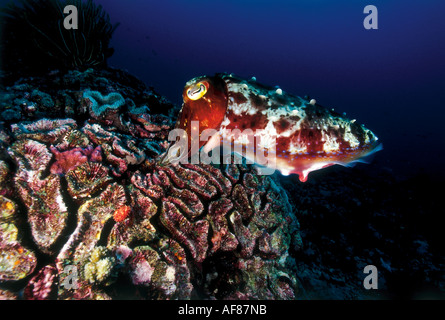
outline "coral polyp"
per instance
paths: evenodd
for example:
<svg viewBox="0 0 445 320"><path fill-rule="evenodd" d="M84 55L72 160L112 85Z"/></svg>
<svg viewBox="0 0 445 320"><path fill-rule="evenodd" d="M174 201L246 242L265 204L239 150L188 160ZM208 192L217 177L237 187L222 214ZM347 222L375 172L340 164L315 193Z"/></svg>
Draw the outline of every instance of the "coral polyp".
<svg viewBox="0 0 445 320"><path fill-rule="evenodd" d="M128 206L124 205L118 209L113 213L113 219L117 222L121 222L125 220L128 216L131 210L132 209Z"/></svg>

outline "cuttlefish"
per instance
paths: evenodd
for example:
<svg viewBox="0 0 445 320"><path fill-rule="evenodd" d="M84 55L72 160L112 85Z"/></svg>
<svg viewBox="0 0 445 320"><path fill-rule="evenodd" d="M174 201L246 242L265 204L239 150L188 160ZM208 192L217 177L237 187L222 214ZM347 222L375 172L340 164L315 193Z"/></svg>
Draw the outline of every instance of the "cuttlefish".
<svg viewBox="0 0 445 320"><path fill-rule="evenodd" d="M320 105L314 99L304 98L284 92L281 88L262 85L254 79L246 80L230 74L217 74L213 76L201 76L187 82L183 92L183 104L175 128L182 130L187 143L179 148L172 144L160 162L170 163L174 160L183 159L193 156L200 151L208 152L222 146L231 147L234 152L255 163L266 157L274 160L260 164L280 171L282 175L298 174L300 181L305 182L310 172L337 164L345 166L350 166L358 162L367 162L371 155L383 148L374 133L352 119ZM262 158L257 157L260 153Z"/></svg>

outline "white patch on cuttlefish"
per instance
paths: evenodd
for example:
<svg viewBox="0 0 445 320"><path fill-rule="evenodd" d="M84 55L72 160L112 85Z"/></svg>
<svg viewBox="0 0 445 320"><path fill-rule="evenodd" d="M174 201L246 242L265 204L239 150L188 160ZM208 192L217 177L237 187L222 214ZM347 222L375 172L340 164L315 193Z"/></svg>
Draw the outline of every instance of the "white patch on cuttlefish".
<svg viewBox="0 0 445 320"><path fill-rule="evenodd" d="M302 154L307 152L307 147L305 144L301 143L295 143L291 142L289 145L289 150L288 150L291 155L298 154Z"/></svg>
<svg viewBox="0 0 445 320"><path fill-rule="evenodd" d="M259 137L260 139L258 146L264 149L271 149L276 147L276 139L278 135L275 126L273 125L273 121L269 121L265 128L263 129L257 129L255 133L255 136Z"/></svg>
<svg viewBox="0 0 445 320"><path fill-rule="evenodd" d="M360 143L356 136L352 133L349 125L345 127L345 135L344 133L343 139L349 143L351 148L355 149L356 148L360 145Z"/></svg>
<svg viewBox="0 0 445 320"><path fill-rule="evenodd" d="M246 103L239 104L235 104L229 109L233 111L234 115L240 116L244 113L249 115L253 115L257 113L259 111L248 102L244 102Z"/></svg>
<svg viewBox="0 0 445 320"><path fill-rule="evenodd" d="M323 147L323 151L324 151L327 153L334 153L338 151L339 151L340 146L337 140L337 138L332 136L328 134L324 131L322 131L322 141L324 141Z"/></svg>
<svg viewBox="0 0 445 320"><path fill-rule="evenodd" d="M235 141L235 143L243 145L247 145L251 144L251 138L249 138L249 135L245 134L241 134Z"/></svg>

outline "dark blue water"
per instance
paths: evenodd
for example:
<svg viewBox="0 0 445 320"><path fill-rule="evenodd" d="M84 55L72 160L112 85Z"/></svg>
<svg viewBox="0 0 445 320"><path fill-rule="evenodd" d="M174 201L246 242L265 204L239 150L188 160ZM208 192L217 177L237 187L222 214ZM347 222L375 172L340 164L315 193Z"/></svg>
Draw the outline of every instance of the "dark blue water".
<svg viewBox="0 0 445 320"><path fill-rule="evenodd" d="M254 75L259 82L278 86L289 92L302 96L308 94L321 104L346 113L374 131L384 143L385 150L378 155L376 160L395 170L406 173L429 172L434 174L443 171L445 139L443 124L445 120L445 2L438 0L414 1L285 1L241 1L223 0L211 1L191 0L145 1L97 0L109 13L113 22L120 22L112 41L116 53L109 61L109 65L126 69L154 87L173 102L180 104L183 86L187 80L199 75L227 72L250 78ZM363 26L364 6L374 4L378 10L378 30L366 30Z"/></svg>

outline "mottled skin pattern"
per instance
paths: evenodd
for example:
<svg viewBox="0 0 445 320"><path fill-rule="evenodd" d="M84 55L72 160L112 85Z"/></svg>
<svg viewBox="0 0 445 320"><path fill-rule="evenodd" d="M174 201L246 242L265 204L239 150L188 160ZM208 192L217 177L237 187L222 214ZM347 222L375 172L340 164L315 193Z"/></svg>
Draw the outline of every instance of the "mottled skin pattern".
<svg viewBox="0 0 445 320"><path fill-rule="evenodd" d="M219 130L219 139L209 140L207 148L211 149L222 143L246 145L246 137L234 135L232 131L236 129L243 130L250 129L261 138L260 144L254 148L253 152L260 151L267 155L276 153L276 167L283 175L298 174L301 181L306 181L309 172L336 164L345 165L355 162L381 149L378 139L372 132L361 125L333 111L316 104L314 100L310 101L284 92L280 88L264 86L253 80L245 80L235 76L226 74L217 74L212 77L203 76L192 79L186 84L183 95L184 103L177 124L177 128L185 129L191 139L191 120L200 121L199 133L208 128ZM206 88L205 94L197 99L189 99L203 84ZM253 154L246 151L245 157L248 158ZM204 140L199 146L206 145Z"/></svg>

